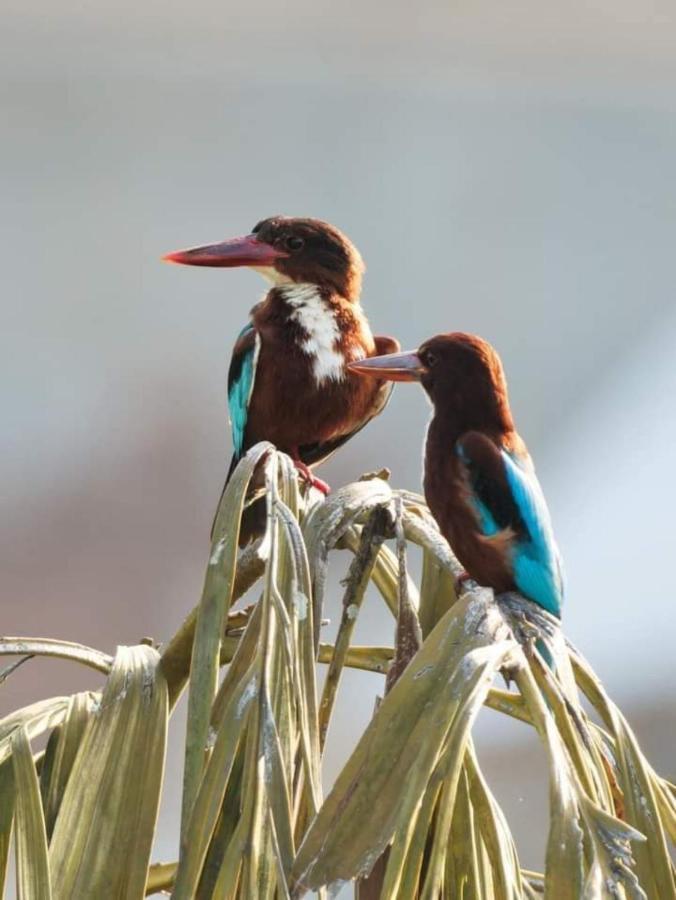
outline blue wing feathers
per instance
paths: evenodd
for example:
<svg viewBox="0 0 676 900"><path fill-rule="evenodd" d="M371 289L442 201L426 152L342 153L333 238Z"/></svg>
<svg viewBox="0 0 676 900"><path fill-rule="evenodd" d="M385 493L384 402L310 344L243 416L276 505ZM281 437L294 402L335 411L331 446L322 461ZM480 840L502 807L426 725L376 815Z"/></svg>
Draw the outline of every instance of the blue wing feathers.
<svg viewBox="0 0 676 900"><path fill-rule="evenodd" d="M472 500L479 518L481 531L485 536L492 536L496 534L501 530L489 508L473 493Z"/></svg>
<svg viewBox="0 0 676 900"><path fill-rule="evenodd" d="M256 367L260 345L260 339L253 326L249 324L240 332L234 350L230 368L228 390L228 403L235 456L240 457L244 449L244 441L250 400L254 385Z"/></svg>
<svg viewBox="0 0 676 900"><path fill-rule="evenodd" d="M533 470L528 468L506 451L501 450L510 489L527 529L529 540L517 540L514 545L513 558L515 581L520 590L554 615L560 616L563 588L559 553L555 541L549 511L541 488Z"/></svg>
<svg viewBox="0 0 676 900"><path fill-rule="evenodd" d="M490 538L509 528L515 536L510 543L511 565L514 582L519 591L556 616L560 616L563 590L561 564L553 533L547 504L529 458L522 458L496 446L476 433L467 433L456 445L456 453L467 467L471 489L471 500L477 514L480 530L485 537Z"/></svg>

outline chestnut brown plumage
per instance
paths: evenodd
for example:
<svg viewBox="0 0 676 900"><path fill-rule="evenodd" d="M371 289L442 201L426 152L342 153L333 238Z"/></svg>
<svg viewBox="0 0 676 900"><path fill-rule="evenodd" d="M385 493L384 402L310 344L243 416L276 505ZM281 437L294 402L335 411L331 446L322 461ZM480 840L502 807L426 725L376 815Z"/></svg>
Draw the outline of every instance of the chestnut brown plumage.
<svg viewBox="0 0 676 900"><path fill-rule="evenodd" d="M334 452L384 408L393 387L384 379L371 384L346 370L347 362L400 348L393 338L373 336L359 301L364 267L360 254L350 240L334 226L319 219L274 217L260 221L248 236L166 255L170 262L215 267L249 266L264 276L272 286L265 298L252 309L250 322L241 333L234 347L228 378L228 394L234 449L229 475L244 452L255 443L265 439L292 456L307 479L321 490L329 489L308 470ZM242 527L241 544L259 534L264 524L264 510L260 501L249 508Z"/></svg>
<svg viewBox="0 0 676 900"><path fill-rule="evenodd" d="M434 410L425 445L424 491L429 507L440 528L471 578L499 592L517 590L556 615L560 615L563 592L561 565L551 526L549 513L526 446L514 427L502 364L495 350L484 339L464 333L451 333L434 336L413 353L396 354L350 363L349 369L363 375L394 380L420 381L432 401Z"/></svg>

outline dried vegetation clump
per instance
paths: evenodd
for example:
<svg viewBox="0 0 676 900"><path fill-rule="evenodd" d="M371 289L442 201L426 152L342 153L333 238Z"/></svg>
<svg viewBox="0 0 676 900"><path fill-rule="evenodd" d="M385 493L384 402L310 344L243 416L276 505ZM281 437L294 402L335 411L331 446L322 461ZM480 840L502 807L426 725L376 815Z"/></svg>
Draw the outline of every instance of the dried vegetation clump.
<svg viewBox="0 0 676 900"><path fill-rule="evenodd" d="M525 599L472 586L458 598L454 588L460 568L419 496L394 489L377 474L338 490L325 501L300 494L292 462L269 446L260 443L241 461L220 505L200 603L166 647L121 646L113 658L90 648L51 639L0 638L0 654L57 656L91 667L107 676L102 690L43 700L0 720L0 885L4 884L12 834L19 892L22 898L140 897L166 890L177 898L298 898L311 891L326 897L334 886L353 881L361 900L461 898L645 898L663 900L676 896L670 848L676 841L676 791L646 761L627 722L581 655L567 642L557 622ZM484 704L536 731L549 768L550 823L544 873L523 870L508 824L481 771L471 733L478 713ZM346 666L387 674L385 695L327 797L321 791L322 758L342 673ZM162 788L168 725L172 711L187 685L188 703L179 859L155 864L150 858ZM269 528L263 542L238 553L239 518L257 465L265 467ZM393 614L394 646L355 646L352 633L371 582ZM335 643L320 641L330 556L336 547L352 551ZM422 576L416 586L406 569L407 546L422 548ZM242 610L232 605L254 586L257 601ZM46 751L38 753L31 743L47 733ZM317 687L319 667L326 667L321 695ZM501 673L512 689L497 687Z"/></svg>

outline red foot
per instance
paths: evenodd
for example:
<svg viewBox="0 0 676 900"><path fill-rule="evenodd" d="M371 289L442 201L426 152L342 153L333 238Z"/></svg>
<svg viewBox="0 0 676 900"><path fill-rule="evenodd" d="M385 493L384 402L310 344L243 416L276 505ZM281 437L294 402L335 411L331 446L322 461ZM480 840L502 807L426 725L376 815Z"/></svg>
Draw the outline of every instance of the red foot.
<svg viewBox="0 0 676 900"><path fill-rule="evenodd" d="M318 490L326 496L331 493L331 488L327 483L313 475L312 471L306 464L299 460L294 460L294 464L306 483Z"/></svg>
<svg viewBox="0 0 676 900"><path fill-rule="evenodd" d="M467 571L463 571L456 579L455 584L456 595L459 596L463 593L466 583L473 580L471 576Z"/></svg>

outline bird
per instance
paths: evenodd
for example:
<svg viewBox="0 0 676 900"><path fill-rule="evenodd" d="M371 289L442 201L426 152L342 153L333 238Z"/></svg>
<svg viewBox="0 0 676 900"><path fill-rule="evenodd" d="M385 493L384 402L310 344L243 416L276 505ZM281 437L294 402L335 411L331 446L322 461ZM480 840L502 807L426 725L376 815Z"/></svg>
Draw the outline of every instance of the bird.
<svg viewBox="0 0 676 900"><path fill-rule="evenodd" d="M241 457L256 443L267 440L292 458L304 481L327 495L330 486L313 474L312 468L325 460L383 410L394 386L384 378L368 383L347 369L348 362L401 349L398 341L388 336L374 336L360 304L362 278L365 268L360 253L348 237L332 224L315 218L273 216L259 221L246 236L165 254L164 261L186 265L216 267L250 267L270 284L267 294L251 309L249 320L235 341L228 373L228 404L234 450L225 486ZM265 530L265 504L260 499L247 510L239 533L242 547Z"/></svg>
<svg viewBox="0 0 676 900"><path fill-rule="evenodd" d="M495 349L480 337L459 331L433 336L413 352L390 354L349 363L350 370L363 376L396 381L419 381L434 407L425 442L423 483L426 502L438 525L469 577L497 593L516 591L560 619L564 593L563 570L547 504L525 443L517 432L510 407L503 365Z"/></svg>

